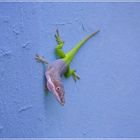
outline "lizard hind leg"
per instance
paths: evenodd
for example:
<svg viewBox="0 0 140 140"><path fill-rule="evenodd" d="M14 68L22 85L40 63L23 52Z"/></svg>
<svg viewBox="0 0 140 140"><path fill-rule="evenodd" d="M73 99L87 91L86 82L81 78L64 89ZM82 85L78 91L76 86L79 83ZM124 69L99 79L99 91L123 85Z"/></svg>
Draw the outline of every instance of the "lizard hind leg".
<svg viewBox="0 0 140 140"><path fill-rule="evenodd" d="M63 42L62 39L60 37L58 29L57 28L55 36L57 44L55 51L56 55L60 58L64 58L65 56L65 54L62 49L64 44L64 40Z"/></svg>

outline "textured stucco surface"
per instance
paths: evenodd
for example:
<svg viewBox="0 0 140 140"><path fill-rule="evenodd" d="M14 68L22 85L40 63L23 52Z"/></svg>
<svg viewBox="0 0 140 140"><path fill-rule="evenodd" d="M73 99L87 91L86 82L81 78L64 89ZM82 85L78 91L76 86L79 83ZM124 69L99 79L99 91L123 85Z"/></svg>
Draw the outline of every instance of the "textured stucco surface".
<svg viewBox="0 0 140 140"><path fill-rule="evenodd" d="M0 137L140 137L140 62L140 3L0 3ZM65 42L64 50L68 51L79 41L94 31L100 29L101 31L98 35L90 40L79 52L72 63L72 68L76 69L78 75L82 78L76 84L71 77L67 80L63 79L66 93L65 95L66 103L62 108L50 93L47 97L44 92L44 70L43 65L35 62L34 57L36 53L43 55L50 61L55 60L54 49L56 45L54 34L57 27L59 28L61 36Z"/></svg>

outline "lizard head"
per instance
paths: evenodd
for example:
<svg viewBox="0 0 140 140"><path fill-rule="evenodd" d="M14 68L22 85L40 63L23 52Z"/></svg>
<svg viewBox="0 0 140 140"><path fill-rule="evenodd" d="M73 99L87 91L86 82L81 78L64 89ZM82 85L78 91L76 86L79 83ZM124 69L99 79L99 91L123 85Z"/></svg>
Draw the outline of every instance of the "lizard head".
<svg viewBox="0 0 140 140"><path fill-rule="evenodd" d="M49 90L49 91L53 93L57 100L61 105L64 105L65 101L64 100L64 88L62 83L60 79L56 77L53 76L53 77L50 75L45 76L47 77L47 87Z"/></svg>

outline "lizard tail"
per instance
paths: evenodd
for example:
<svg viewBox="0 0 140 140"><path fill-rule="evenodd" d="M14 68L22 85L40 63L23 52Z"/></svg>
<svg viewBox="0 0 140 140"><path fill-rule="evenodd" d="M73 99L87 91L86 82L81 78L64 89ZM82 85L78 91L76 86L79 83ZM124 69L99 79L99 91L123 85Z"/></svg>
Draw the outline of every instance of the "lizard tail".
<svg viewBox="0 0 140 140"><path fill-rule="evenodd" d="M65 64L69 65L73 59L75 55L81 47L81 46L87 42L88 40L99 32L99 30L95 32L90 35L83 40L78 43L74 48L67 53L66 54L65 58L62 59L67 63Z"/></svg>

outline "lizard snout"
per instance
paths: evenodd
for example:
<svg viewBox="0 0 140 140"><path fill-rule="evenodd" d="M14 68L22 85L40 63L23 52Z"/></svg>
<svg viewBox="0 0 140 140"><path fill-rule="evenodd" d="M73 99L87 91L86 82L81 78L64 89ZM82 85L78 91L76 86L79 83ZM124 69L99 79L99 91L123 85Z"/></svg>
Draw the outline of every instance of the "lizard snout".
<svg viewBox="0 0 140 140"><path fill-rule="evenodd" d="M63 106L65 102L64 95L65 92L64 89L63 85L60 80L56 79L58 80L54 79L52 80L50 76L47 76L47 87L49 90L49 91L53 93L59 103Z"/></svg>

